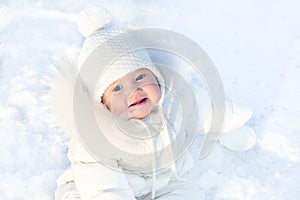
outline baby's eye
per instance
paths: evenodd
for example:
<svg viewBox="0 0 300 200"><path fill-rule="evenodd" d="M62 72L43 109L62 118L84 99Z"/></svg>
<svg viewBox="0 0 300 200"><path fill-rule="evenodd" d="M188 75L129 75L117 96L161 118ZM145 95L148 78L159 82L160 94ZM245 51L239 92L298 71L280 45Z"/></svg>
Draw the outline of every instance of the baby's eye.
<svg viewBox="0 0 300 200"><path fill-rule="evenodd" d="M144 74L140 74L142 75L138 75L136 78L136 81L143 79L145 76Z"/></svg>
<svg viewBox="0 0 300 200"><path fill-rule="evenodd" d="M119 85L118 85L112 89L114 90L112 91L117 92L119 91L123 88Z"/></svg>

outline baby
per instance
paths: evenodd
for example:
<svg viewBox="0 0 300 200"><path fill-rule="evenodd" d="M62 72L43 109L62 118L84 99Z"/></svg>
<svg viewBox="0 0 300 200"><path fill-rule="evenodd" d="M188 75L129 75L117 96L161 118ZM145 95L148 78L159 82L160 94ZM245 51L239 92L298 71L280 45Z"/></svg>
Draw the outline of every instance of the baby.
<svg viewBox="0 0 300 200"><path fill-rule="evenodd" d="M55 194L55 200L72 199L125 200L129 199L146 200L154 199L165 200L200 199L199 189L190 181L191 171L193 164L193 160L188 151L188 132L193 129L189 123L198 114L192 110L195 106L190 91L184 87L179 89L181 97L190 101L186 104L189 109L182 108L184 113L180 113L178 108L171 103L168 90L171 87L176 87L176 83L170 86L166 80L171 75L162 73L152 62L146 50L141 50L124 54L108 66L101 66L95 53L106 44L109 52L118 52L119 48L128 49L135 48L137 43L129 37L130 41L113 40L114 37L124 33L127 29L100 27L92 33L88 34L79 56L78 63L61 66L63 71L50 90L52 94L52 107L61 126L70 139L68 157L72 165L57 181L57 187ZM72 90L77 75L73 66L78 66L79 70L90 67L88 63L96 63L103 68L102 78L95 88L95 95L91 95L91 90L87 89L88 95L94 96L99 116L103 126L103 134L107 136L109 142L123 153L111 153L109 149L102 149L104 160L97 160L89 151L78 136L76 125L73 121ZM127 122L138 122L136 128L130 129L130 134L124 134L124 130L117 125L118 121L115 117L125 119L125 127ZM146 127L146 132L152 137L136 137L136 133L140 126ZM183 114L183 118L178 120L177 114ZM238 124L239 129L248 119ZM70 81L65 81L66 77L71 77ZM69 103L66 96L70 96ZM150 130L149 126L154 128Z"/></svg>

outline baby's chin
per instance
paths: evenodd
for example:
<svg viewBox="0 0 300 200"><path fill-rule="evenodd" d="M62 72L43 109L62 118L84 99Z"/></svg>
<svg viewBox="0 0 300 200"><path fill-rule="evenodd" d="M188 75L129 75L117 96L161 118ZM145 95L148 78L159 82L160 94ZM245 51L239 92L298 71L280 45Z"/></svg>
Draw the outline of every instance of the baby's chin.
<svg viewBox="0 0 300 200"><path fill-rule="evenodd" d="M130 119L143 119L149 116L153 108L153 106L148 106L145 108L133 110L128 112L128 115Z"/></svg>
<svg viewBox="0 0 300 200"><path fill-rule="evenodd" d="M142 119L148 116L149 116L150 112L150 110L142 110L144 111L131 112L133 113L128 113L129 118L132 119Z"/></svg>
<svg viewBox="0 0 300 200"><path fill-rule="evenodd" d="M130 111L128 110L121 112L112 111L114 114L115 115L121 118L126 119L141 119L145 118L150 115L151 109L144 109L142 110L136 110Z"/></svg>

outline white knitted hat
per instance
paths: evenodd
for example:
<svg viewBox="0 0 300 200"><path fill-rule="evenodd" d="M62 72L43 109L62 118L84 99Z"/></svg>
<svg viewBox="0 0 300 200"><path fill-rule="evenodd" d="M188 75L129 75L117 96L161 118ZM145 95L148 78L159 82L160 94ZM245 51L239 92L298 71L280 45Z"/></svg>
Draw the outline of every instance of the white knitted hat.
<svg viewBox="0 0 300 200"><path fill-rule="evenodd" d="M126 33L131 29L108 27L109 21L107 13L103 10L100 10L96 8L92 8L81 13L78 24L78 29L86 38L82 47L78 60L78 69L79 71L87 60L94 58L89 56L98 48L104 48L106 54L110 57L113 55L118 55L122 52L127 52L120 56L106 67L103 75L96 85L95 98L100 100L106 89L115 81L130 72L143 68L150 70L156 77L160 85L162 96L164 93L164 80L161 74L152 61L148 53L139 43L134 37L127 36Z"/></svg>

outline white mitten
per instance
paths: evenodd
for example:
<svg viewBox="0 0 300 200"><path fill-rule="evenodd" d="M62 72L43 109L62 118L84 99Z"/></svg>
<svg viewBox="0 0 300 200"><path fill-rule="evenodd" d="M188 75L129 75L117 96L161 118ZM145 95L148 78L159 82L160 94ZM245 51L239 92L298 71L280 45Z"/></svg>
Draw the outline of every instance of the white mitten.
<svg viewBox="0 0 300 200"><path fill-rule="evenodd" d="M229 132L222 134L219 140L219 143L231 150L238 151L245 151L250 149L255 145L256 141L256 135L254 131L250 128L248 126L244 126L242 127Z"/></svg>

